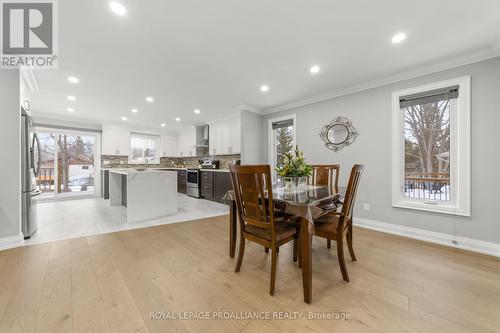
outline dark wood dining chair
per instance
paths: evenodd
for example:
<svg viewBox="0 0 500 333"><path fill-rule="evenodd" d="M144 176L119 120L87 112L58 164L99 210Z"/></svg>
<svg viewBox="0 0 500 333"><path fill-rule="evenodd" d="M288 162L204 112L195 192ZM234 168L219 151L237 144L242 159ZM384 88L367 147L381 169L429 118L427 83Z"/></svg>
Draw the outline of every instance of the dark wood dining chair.
<svg viewBox="0 0 500 333"><path fill-rule="evenodd" d="M355 200L361 174L364 168L363 165L356 164L352 168L341 212L333 211L321 216L314 221L315 229L315 236L325 238L328 240L335 240L337 244L337 250L338 258L343 278L345 281L349 282L349 276L348 274L344 256L344 237L346 238L350 255L352 260L356 262L356 258L353 247L353 238L352 215Z"/></svg>
<svg viewBox="0 0 500 333"><path fill-rule="evenodd" d="M297 240L299 236L298 228L298 224L290 220L295 217L288 215L277 216L274 211L272 187L270 165L241 166L235 165L230 165L231 179L235 196L240 230L240 240L238 257L235 268L235 272L240 272L244 252L246 239L259 244L272 251L271 277L270 284L270 294L274 295L276 275L277 253L279 247L291 241L294 241L293 252L293 260L297 261Z"/></svg>
<svg viewBox="0 0 500 333"><path fill-rule="evenodd" d="M339 174L340 170L340 164L332 164L330 165L311 165L313 171L310 184L318 186L329 186L338 191Z"/></svg>
<svg viewBox="0 0 500 333"><path fill-rule="evenodd" d="M332 164L328 165L311 165L313 172L310 178L310 184L317 186L325 186L330 187L332 191L338 192L340 168L340 164ZM339 201L339 198L335 198L321 203L317 206L327 213L331 211L336 211L341 204L343 203ZM327 238L327 248L331 249L331 240Z"/></svg>

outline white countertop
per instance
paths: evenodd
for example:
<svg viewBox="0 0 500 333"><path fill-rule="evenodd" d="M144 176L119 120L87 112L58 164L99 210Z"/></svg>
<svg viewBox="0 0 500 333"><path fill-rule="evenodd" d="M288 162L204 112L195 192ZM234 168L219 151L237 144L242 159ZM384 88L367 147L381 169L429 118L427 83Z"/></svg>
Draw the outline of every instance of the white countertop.
<svg viewBox="0 0 500 333"><path fill-rule="evenodd" d="M126 175L130 173L144 172L165 171L170 171L168 170L176 171L181 170L185 171L191 168L186 168L164 167L157 167L159 168L153 167L155 168L147 168L144 170L139 171L133 168L104 168L101 170L106 170L111 172L118 173ZM200 171L217 172L229 172L229 169L199 169Z"/></svg>
<svg viewBox="0 0 500 333"><path fill-rule="evenodd" d="M151 169L153 168L142 170L138 170L131 168L127 168L129 169L109 169L109 172L119 174L125 175L141 173L161 173L165 171L169 171L167 169L163 170L157 169ZM176 170L172 170L170 171L174 171Z"/></svg>

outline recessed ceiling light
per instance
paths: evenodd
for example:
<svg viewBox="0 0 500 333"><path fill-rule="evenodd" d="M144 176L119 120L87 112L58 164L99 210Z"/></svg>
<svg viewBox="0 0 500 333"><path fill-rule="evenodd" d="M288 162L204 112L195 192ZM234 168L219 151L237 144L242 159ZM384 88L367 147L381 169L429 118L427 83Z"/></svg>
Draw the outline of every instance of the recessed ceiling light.
<svg viewBox="0 0 500 333"><path fill-rule="evenodd" d="M260 89L262 92L266 92L269 91L269 86L265 85L262 85L260 88Z"/></svg>
<svg viewBox="0 0 500 333"><path fill-rule="evenodd" d="M67 78L69 82L75 84L79 83L79 79L78 78L73 76L70 76Z"/></svg>
<svg viewBox="0 0 500 333"><path fill-rule="evenodd" d="M166 125L167 124L163 123L162 122L161 127L165 127Z"/></svg>
<svg viewBox="0 0 500 333"><path fill-rule="evenodd" d="M154 98L150 96L148 96L147 98L146 96L146 101L152 103L150 102L154 102Z"/></svg>
<svg viewBox="0 0 500 333"><path fill-rule="evenodd" d="M177 117L174 119L178 122L182 121L181 120L181 118Z"/></svg>
<svg viewBox="0 0 500 333"><path fill-rule="evenodd" d="M202 112L198 109L195 109L194 112L195 114L199 114Z"/></svg>
<svg viewBox="0 0 500 333"><path fill-rule="evenodd" d="M70 101L74 101L77 99L75 98L77 97L71 95L67 96L67 99Z"/></svg>
<svg viewBox="0 0 500 333"><path fill-rule="evenodd" d="M137 113L138 111L138 109L134 108L132 108L131 111L133 113Z"/></svg>
<svg viewBox="0 0 500 333"><path fill-rule="evenodd" d="M315 74L319 73L320 69L321 68L317 65L314 65L310 67L310 72L311 74Z"/></svg>
<svg viewBox="0 0 500 333"><path fill-rule="evenodd" d="M393 36L391 41L392 41L393 44L397 44L403 42L407 37L405 33L398 33Z"/></svg>
<svg viewBox="0 0 500 333"><path fill-rule="evenodd" d="M109 3L109 6L112 12L117 15L120 16L125 16L127 12L127 11L124 5L116 1L113 1Z"/></svg>
<svg viewBox="0 0 500 333"><path fill-rule="evenodd" d="M121 117L121 120L126 121L127 119L127 117Z"/></svg>
<svg viewBox="0 0 500 333"><path fill-rule="evenodd" d="M68 107L67 110L69 112L73 112L76 110L74 108Z"/></svg>

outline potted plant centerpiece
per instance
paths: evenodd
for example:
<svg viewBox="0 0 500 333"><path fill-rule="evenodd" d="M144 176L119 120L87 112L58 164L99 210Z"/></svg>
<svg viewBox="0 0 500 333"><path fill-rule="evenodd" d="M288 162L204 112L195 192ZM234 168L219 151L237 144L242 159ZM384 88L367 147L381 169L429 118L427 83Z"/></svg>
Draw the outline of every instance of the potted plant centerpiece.
<svg viewBox="0 0 500 333"><path fill-rule="evenodd" d="M282 181L285 189L285 191L292 191L305 188L308 179L312 173L312 167L306 163L303 153L299 149L297 145L293 151L288 153L283 154L283 164L277 167L276 170Z"/></svg>

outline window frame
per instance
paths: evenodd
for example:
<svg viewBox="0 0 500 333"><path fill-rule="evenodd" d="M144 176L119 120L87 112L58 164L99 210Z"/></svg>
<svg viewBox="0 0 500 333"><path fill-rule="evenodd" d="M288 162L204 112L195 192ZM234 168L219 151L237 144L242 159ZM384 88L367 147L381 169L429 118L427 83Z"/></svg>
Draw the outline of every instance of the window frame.
<svg viewBox="0 0 500 333"><path fill-rule="evenodd" d="M471 135L470 131L471 123L471 102L470 75L420 86L398 91L392 93L392 207L463 216L471 216ZM450 183L452 191L452 198L449 202L408 198L404 196L405 147L404 139L405 123L404 116L400 108L400 98L399 97L459 85L459 96L457 102L456 114L451 115L450 132L451 139L450 146Z"/></svg>
<svg viewBox="0 0 500 333"><path fill-rule="evenodd" d="M297 127L296 114L288 115L269 119L268 122L268 161L271 168L271 173L274 181L275 181L276 173L275 168L276 170L276 157L274 143L274 138L272 125L274 122L285 121L283 120L293 119L294 132L293 135L293 146L297 145Z"/></svg>
<svg viewBox="0 0 500 333"><path fill-rule="evenodd" d="M128 163L131 164L160 164L161 146L160 148L161 142L161 137L157 135L132 132L131 131L129 138L129 150ZM133 152L132 141L134 137L138 137L154 139L155 141L155 157L152 161L148 162L144 161L142 162L137 160L133 160L132 157ZM143 150L143 158L144 156L144 148Z"/></svg>

